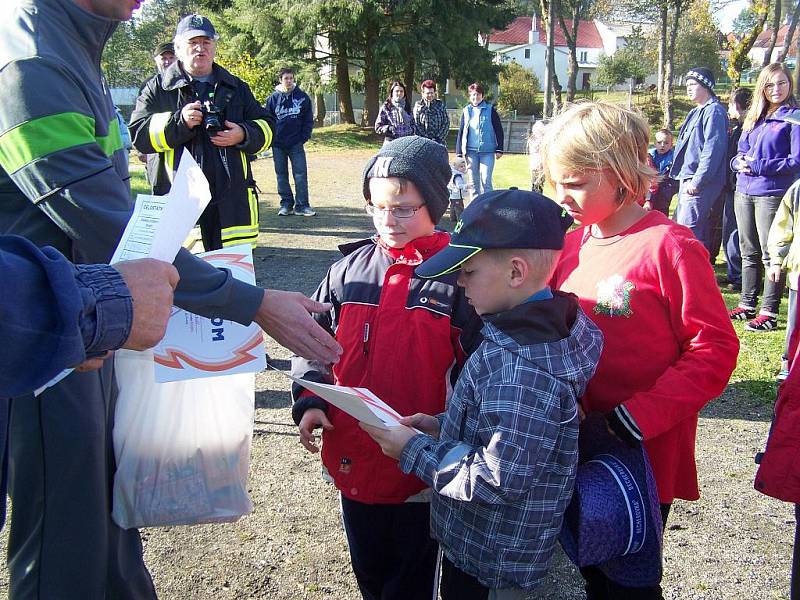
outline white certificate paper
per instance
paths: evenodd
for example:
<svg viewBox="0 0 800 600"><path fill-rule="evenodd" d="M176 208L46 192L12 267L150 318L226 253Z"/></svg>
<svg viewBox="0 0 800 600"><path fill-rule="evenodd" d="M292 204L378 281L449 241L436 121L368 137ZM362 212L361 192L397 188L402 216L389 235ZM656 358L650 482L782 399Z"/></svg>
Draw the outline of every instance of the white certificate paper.
<svg viewBox="0 0 800 600"><path fill-rule="evenodd" d="M155 373L156 382L161 383L191 379L260 371L266 368L263 332L256 323L246 326L228 320L205 318L173 306L165 337L154 349ZM234 278L255 285L252 251L250 244L242 244L202 254L198 256L217 267L229 269Z"/></svg>
<svg viewBox="0 0 800 600"><path fill-rule="evenodd" d="M399 420L402 416L368 389L319 383L295 377L285 371L277 370L282 374L296 383L312 392L326 401L342 410L359 421L384 429L401 426Z"/></svg>
<svg viewBox="0 0 800 600"><path fill-rule="evenodd" d="M211 199L209 184L200 167L188 151L183 153L169 193L164 196L157 196L141 194L137 196L132 214L110 262L112 265L121 261L145 258L153 258L172 263L186 238ZM33 393L37 396L72 373L73 369L66 369Z"/></svg>
<svg viewBox="0 0 800 600"><path fill-rule="evenodd" d="M209 202L211 197L208 181L197 163L188 151L183 153L169 193L164 196L157 196L138 194L133 213L111 260L111 264L122 261L149 257L172 263L185 240Z"/></svg>

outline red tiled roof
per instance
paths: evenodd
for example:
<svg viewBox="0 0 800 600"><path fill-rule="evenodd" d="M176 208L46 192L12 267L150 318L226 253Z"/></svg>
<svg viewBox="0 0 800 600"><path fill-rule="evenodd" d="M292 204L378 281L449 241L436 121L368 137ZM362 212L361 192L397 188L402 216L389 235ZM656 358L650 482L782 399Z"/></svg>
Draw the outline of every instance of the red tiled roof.
<svg viewBox="0 0 800 600"><path fill-rule="evenodd" d="M489 35L489 42L493 43L514 45L527 43L532 24L532 17L528 16L522 16L516 18L506 29L498 31L496 30Z"/></svg>
<svg viewBox="0 0 800 600"><path fill-rule="evenodd" d="M770 39L772 31L768 28L760 33L758 37L754 43L754 47L763 48L767 49L769 47ZM788 25L784 25L778 30L778 34L776 44L776 49L780 50L782 48L788 29ZM791 56L796 55L798 46L798 37L796 34L790 46L788 54Z"/></svg>
<svg viewBox="0 0 800 600"><path fill-rule="evenodd" d="M528 35L532 25L532 16L522 16L517 18L504 30L492 32L489 37L489 42L493 43L513 45L528 43ZM602 39L593 21L579 21L577 46L584 48L603 48ZM555 28L555 46L567 47L566 40L558 23ZM537 18L538 41L542 44L546 44L546 37L545 24ZM565 18L565 23L568 28L572 28L572 21Z"/></svg>

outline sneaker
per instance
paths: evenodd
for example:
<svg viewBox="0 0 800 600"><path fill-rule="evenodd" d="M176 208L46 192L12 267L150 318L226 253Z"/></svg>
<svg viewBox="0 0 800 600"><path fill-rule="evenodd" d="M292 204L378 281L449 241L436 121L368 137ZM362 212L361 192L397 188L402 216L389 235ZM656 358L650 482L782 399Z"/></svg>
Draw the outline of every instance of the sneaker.
<svg viewBox="0 0 800 600"><path fill-rule="evenodd" d="M295 211L294 214L307 217L311 217L316 215L316 213L310 206L306 206Z"/></svg>
<svg viewBox="0 0 800 600"><path fill-rule="evenodd" d="M741 284L739 283L728 283L725 287L724 289L729 292L741 292Z"/></svg>
<svg viewBox="0 0 800 600"><path fill-rule="evenodd" d="M287 216L295 214L294 210L291 209L286 207L281 207L278 212L279 217L280 216Z"/></svg>
<svg viewBox="0 0 800 600"><path fill-rule="evenodd" d="M740 307L737 307L730 311L729 312L729 318L732 320L750 320L754 319L756 315L756 311L754 310L745 309Z"/></svg>
<svg viewBox="0 0 800 600"><path fill-rule="evenodd" d="M768 315L761 314L747 323L744 330L758 332L764 332L776 329L777 325L777 319Z"/></svg>
<svg viewBox="0 0 800 600"><path fill-rule="evenodd" d="M781 368L780 372L776 375L775 380L779 383L783 382L788 377L789 371L789 364L787 359L782 359L781 364Z"/></svg>

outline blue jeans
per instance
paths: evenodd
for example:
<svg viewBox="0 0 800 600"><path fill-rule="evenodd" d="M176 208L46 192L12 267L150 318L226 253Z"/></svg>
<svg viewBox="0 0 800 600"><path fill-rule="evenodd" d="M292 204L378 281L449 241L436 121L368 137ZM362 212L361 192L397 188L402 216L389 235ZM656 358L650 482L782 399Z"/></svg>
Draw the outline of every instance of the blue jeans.
<svg viewBox="0 0 800 600"><path fill-rule="evenodd" d="M679 192L679 200L673 217L676 222L690 228L697 239L701 242L711 255L713 251L712 228L712 211L722 192L721 188L715 187L710 189L702 190L697 195L690 195L686 190L691 180L687 179L681 182Z"/></svg>
<svg viewBox="0 0 800 600"><path fill-rule="evenodd" d="M759 293L763 281L763 294L760 312L776 318L785 284L786 273L782 270L780 280L776 283L763 276L769 265L769 256L767 250L767 241L769 230L781 200L781 196L751 196L736 191L734 198L734 207L738 229L742 262L742 291L739 306L749 310L756 310Z"/></svg>
<svg viewBox="0 0 800 600"><path fill-rule="evenodd" d="M741 284L742 261L740 252L738 231L734 209L734 192L731 190L726 190L725 195L725 203L723 209L723 219L722 242L727 264L727 278L729 283L736 284Z"/></svg>
<svg viewBox="0 0 800 600"><path fill-rule="evenodd" d="M492 181L493 170L495 162L495 152L479 152L467 151L466 158L474 191L473 198L479 194L485 193L493 190Z"/></svg>
<svg viewBox="0 0 800 600"><path fill-rule="evenodd" d="M289 148L281 148L277 146L272 146L273 160L277 181L278 193L280 197L280 205L291 210L295 208L301 209L309 206L308 182L307 173L307 163L303 144L299 143ZM295 185L295 195L293 195L289 180L288 162L290 161Z"/></svg>

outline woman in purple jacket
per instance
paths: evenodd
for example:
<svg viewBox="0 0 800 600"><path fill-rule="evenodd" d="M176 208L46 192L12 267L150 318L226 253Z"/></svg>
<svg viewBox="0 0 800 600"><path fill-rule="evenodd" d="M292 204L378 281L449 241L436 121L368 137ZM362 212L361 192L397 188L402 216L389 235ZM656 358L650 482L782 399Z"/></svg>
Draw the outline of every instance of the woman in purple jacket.
<svg viewBox="0 0 800 600"><path fill-rule="evenodd" d="M744 330L758 332L769 331L776 328L779 304L785 284L785 271L777 282L763 276L769 263L767 240L770 227L783 195L800 173L800 112L793 94L793 83L788 69L782 63L773 63L762 69L757 81L751 106L745 118L737 155L731 160L731 169L737 173L734 207L739 234L742 259L742 292L738 306L729 313L732 320L748 320ZM758 293L763 278L763 292L761 308L757 315Z"/></svg>

